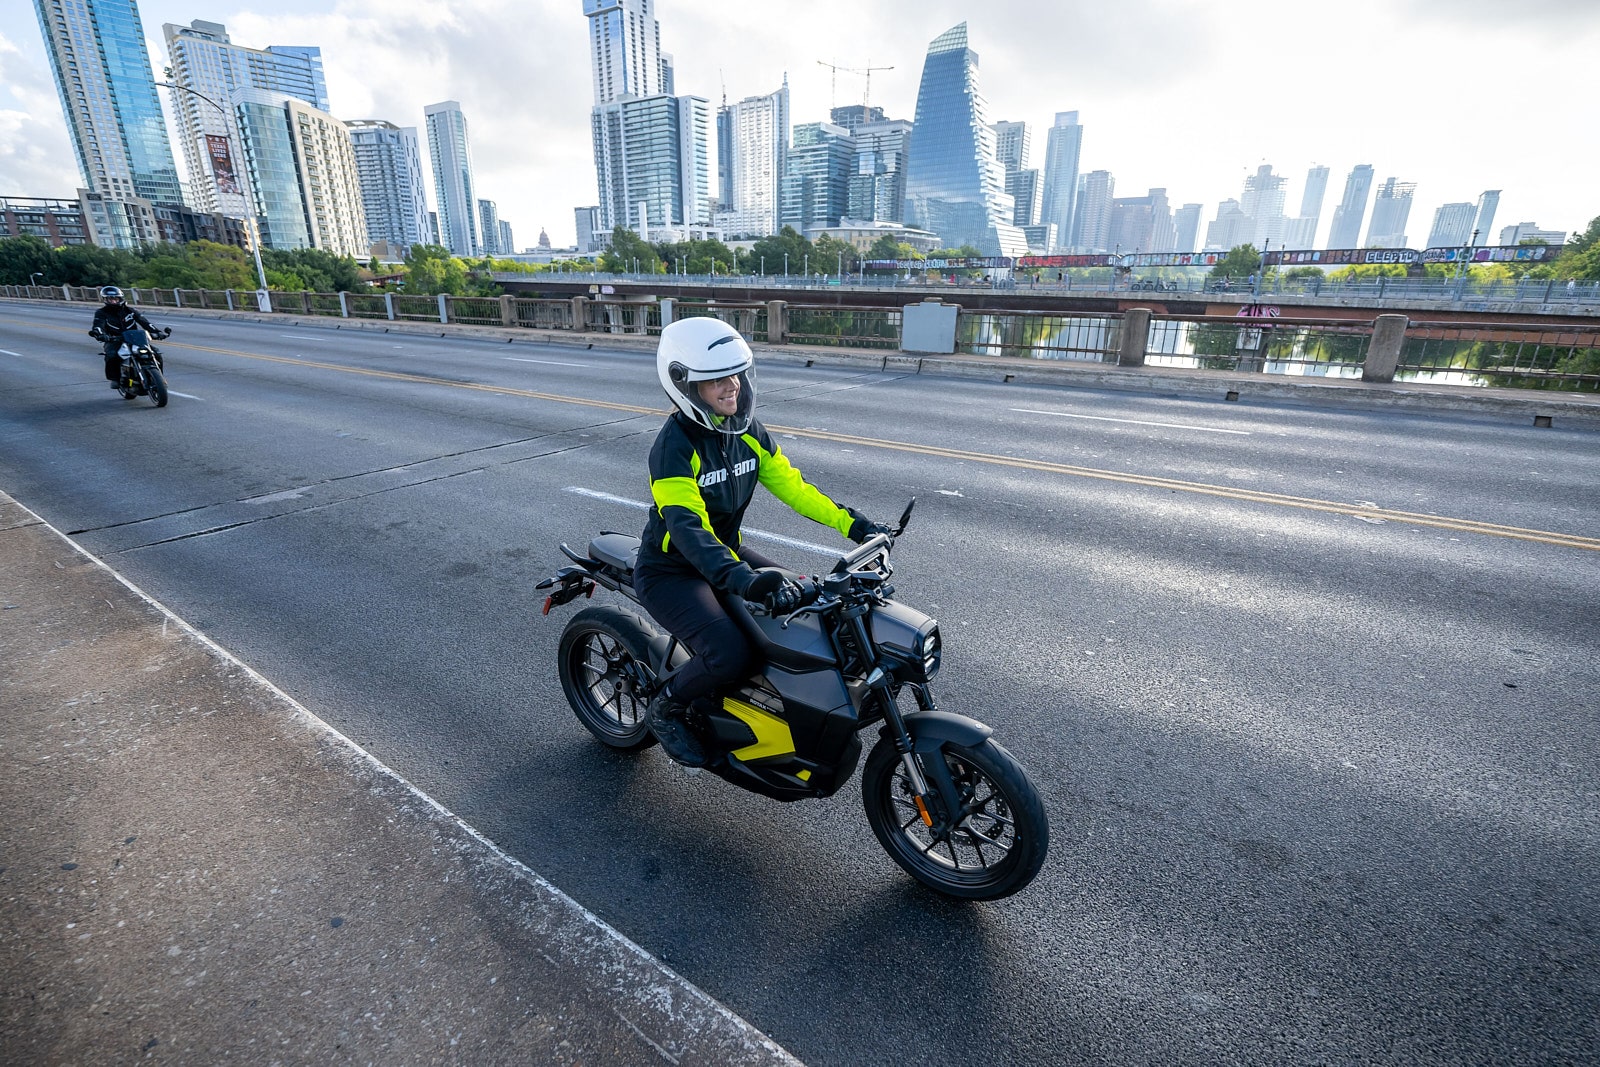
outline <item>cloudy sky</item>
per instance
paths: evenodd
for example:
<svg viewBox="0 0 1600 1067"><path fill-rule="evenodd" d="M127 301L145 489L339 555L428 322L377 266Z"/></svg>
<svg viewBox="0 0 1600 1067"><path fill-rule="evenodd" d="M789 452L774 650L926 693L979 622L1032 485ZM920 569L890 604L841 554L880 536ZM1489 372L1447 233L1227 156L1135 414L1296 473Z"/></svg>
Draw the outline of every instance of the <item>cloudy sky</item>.
<svg viewBox="0 0 1600 1067"><path fill-rule="evenodd" d="M1042 166L1045 132L1057 111L1077 110L1085 130L1081 168L1112 171L1118 196L1164 186L1172 203L1201 202L1208 222L1222 199L1239 197L1244 177L1265 162L1289 178L1287 210L1297 210L1307 167L1323 163L1332 169L1319 242L1353 164L1372 163L1379 182L1391 175L1418 185L1408 228L1411 247L1421 247L1440 203L1473 200L1486 188L1504 190L1494 228L1523 221L1571 233L1600 213L1600 138L1594 65L1600 53L1600 4L1593 0L1121 0L986 0L656 0L663 49L674 56L678 92L720 101L773 91L788 74L794 123L825 119L830 104L860 102L864 79L819 65L893 67L873 74L870 97L893 117L912 118L926 44L955 23L967 22L992 120L1028 121L1034 128L1033 164ZM421 126L425 104L459 99L470 124L479 195L496 201L524 247L545 227L557 246L574 241L572 209L597 197L589 134L592 98L586 21L580 0L400 0L384 5L348 0L140 0L155 69L166 63L161 26L201 18L225 23L236 44L320 46L335 115ZM33 9L28 0L0 0L0 195L70 196L80 182Z"/></svg>

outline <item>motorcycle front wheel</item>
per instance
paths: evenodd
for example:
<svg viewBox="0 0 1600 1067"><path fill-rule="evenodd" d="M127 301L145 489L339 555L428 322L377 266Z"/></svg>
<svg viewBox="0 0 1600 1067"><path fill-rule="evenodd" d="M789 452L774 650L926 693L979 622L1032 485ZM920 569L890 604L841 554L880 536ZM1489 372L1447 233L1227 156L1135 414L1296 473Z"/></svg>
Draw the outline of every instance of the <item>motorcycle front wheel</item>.
<svg viewBox="0 0 1600 1067"><path fill-rule="evenodd" d="M931 760L943 758L957 792L961 808L947 819L936 797L930 809L936 826L949 825L949 831L938 833L925 822L916 805L910 777L893 743L881 739L870 752L862 780L863 799L870 825L889 856L917 880L942 894L960 899L991 900L1011 895L1029 884L1040 869L1048 849L1048 821L1039 796L1018 761L994 740L988 739L973 748L947 743L938 752L921 754L923 773L928 778Z"/></svg>
<svg viewBox="0 0 1600 1067"><path fill-rule="evenodd" d="M161 371L152 365L142 368L147 393L152 405L158 408L166 406L168 402L168 389Z"/></svg>
<svg viewBox="0 0 1600 1067"><path fill-rule="evenodd" d="M607 604L585 608L572 618L563 631L558 651L558 671L563 691L580 722L606 746L625 751L639 751L655 743L647 722L648 699L643 690L651 680L648 645L651 630L640 616Z"/></svg>

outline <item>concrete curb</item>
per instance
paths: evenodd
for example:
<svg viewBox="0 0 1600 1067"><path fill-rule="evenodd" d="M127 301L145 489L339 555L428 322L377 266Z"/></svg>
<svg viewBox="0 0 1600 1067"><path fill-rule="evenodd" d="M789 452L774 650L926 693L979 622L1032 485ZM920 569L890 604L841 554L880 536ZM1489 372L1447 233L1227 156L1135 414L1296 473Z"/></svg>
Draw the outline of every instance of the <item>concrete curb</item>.
<svg viewBox="0 0 1600 1067"><path fill-rule="evenodd" d="M813 346L753 344L760 358L791 364L859 369L875 366L880 371L1204 399L1381 411L1442 411L1531 426L1600 428L1600 394L1460 386L1440 386L1401 382L1381 384L1317 376L1296 376L1154 367L1123 368L1113 364L992 356L917 355L896 351ZM587 333L478 325L430 323L163 307L148 310L163 317L230 319L319 329L372 331L446 338L456 336L555 347L605 347L654 352L655 338L636 334ZM64 302L11 298L6 302L62 307Z"/></svg>
<svg viewBox="0 0 1600 1067"><path fill-rule="evenodd" d="M383 1062L494 1061L797 1064L793 1056L482 835L32 512L0 491L0 580L6 612L0 634L0 799L10 830L0 874L0 966L10 988L0 1007L0 1062L120 1062L156 1048L207 1063L235 1055L309 1062L358 1058Z"/></svg>

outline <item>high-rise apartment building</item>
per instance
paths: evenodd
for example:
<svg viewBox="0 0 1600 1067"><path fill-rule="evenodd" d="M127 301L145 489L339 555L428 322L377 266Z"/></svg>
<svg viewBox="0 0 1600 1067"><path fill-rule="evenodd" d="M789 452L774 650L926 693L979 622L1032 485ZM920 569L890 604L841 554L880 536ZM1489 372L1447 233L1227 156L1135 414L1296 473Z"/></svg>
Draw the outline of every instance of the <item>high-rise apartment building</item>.
<svg viewBox="0 0 1600 1067"><path fill-rule="evenodd" d="M374 243L383 241L403 249L432 242L418 132L415 127L399 127L385 119L347 121L359 176L369 238Z"/></svg>
<svg viewBox="0 0 1600 1067"><path fill-rule="evenodd" d="M672 92L666 85L670 58L661 54L659 27L654 16L654 0L583 0L583 10L589 21L595 105L602 105L627 97L643 97Z"/></svg>
<svg viewBox="0 0 1600 1067"><path fill-rule="evenodd" d="M516 253L513 231L508 221L498 219L498 235L497 246L500 254L509 256ZM543 247L549 249L548 237L542 233L543 241Z"/></svg>
<svg viewBox="0 0 1600 1067"><path fill-rule="evenodd" d="M1374 170L1370 164L1358 164L1349 173L1341 201L1333 215L1326 247L1330 249L1350 249L1359 247L1359 237L1368 199L1371 189Z"/></svg>
<svg viewBox="0 0 1600 1067"><path fill-rule="evenodd" d="M1175 243L1175 235L1170 205L1164 188L1152 188L1144 197L1113 198L1111 207L1108 242L1112 250L1124 253L1136 253L1171 252Z"/></svg>
<svg viewBox="0 0 1600 1067"><path fill-rule="evenodd" d="M996 140L996 157L1008 173L1026 169L1030 166L1031 132L1026 122L999 121L993 124Z"/></svg>
<svg viewBox="0 0 1600 1067"><path fill-rule="evenodd" d="M1246 178L1240 204L1242 212L1254 220L1249 241L1259 251L1271 245L1281 249L1285 222L1286 179L1273 173L1271 165L1261 165L1254 174Z"/></svg>
<svg viewBox="0 0 1600 1067"><path fill-rule="evenodd" d="M1474 244L1481 245L1488 243L1500 196L1502 190L1486 190L1480 195L1477 214L1474 226Z"/></svg>
<svg viewBox="0 0 1600 1067"><path fill-rule="evenodd" d="M919 87L914 130L908 155L905 221L911 226L936 232L946 247L971 246L988 255L1024 255L1026 238L1012 222L1014 203L1005 192L1004 170L996 156L994 133L986 118L987 104L978 89L979 55L968 47L967 25L963 22L937 37L928 47Z"/></svg>
<svg viewBox="0 0 1600 1067"><path fill-rule="evenodd" d="M1533 221L1503 227L1500 233L1499 244L1503 246L1513 246L1528 242L1558 246L1565 243L1567 236L1565 232L1542 229Z"/></svg>
<svg viewBox="0 0 1600 1067"><path fill-rule="evenodd" d="M433 185L442 244L454 255L466 258L479 256L482 250L482 237L478 218L476 190L470 148L468 125L459 102L450 100L426 106L424 110L433 174Z"/></svg>
<svg viewBox="0 0 1600 1067"><path fill-rule="evenodd" d="M303 100L322 112L331 111L319 48L281 45L258 50L233 43L224 25L197 19L187 26L164 24L163 31L170 60L172 81L192 91L173 94L172 101L193 202L204 210L243 216L250 210L231 154L239 143L232 96L237 89L257 89ZM223 110L206 103L214 100Z"/></svg>
<svg viewBox="0 0 1600 1067"><path fill-rule="evenodd" d="M1173 212L1174 236L1174 251L1181 253L1192 253L1196 251L1199 227L1203 206L1199 203L1186 203Z"/></svg>
<svg viewBox="0 0 1600 1067"><path fill-rule="evenodd" d="M881 118L854 126L855 157L849 183L847 214L851 220L891 223L898 223L904 218L906 163L913 127L911 121Z"/></svg>
<svg viewBox="0 0 1600 1067"><path fill-rule="evenodd" d="M132 0L35 0L35 8L80 170L88 190L115 201L143 198L158 203L182 204L184 200L150 63L137 4Z"/></svg>
<svg viewBox="0 0 1600 1067"><path fill-rule="evenodd" d="M485 255L498 255L508 251L499 247L499 222L496 201L479 198L477 204L481 252Z"/></svg>
<svg viewBox="0 0 1600 1067"><path fill-rule="evenodd" d="M1074 208L1078 185L1083 129L1078 122L1078 111L1056 113L1054 124L1048 132L1040 222L1055 224L1059 240L1066 245L1072 241Z"/></svg>
<svg viewBox="0 0 1600 1067"><path fill-rule="evenodd" d="M708 144L711 133L708 103L704 98L672 96L672 59L661 52L659 27L654 17L652 0L584 0L584 13L589 19L595 99L591 122L602 229L624 224L644 236L648 229L709 224L711 192L708 169Z"/></svg>
<svg viewBox="0 0 1600 1067"><path fill-rule="evenodd" d="M1472 238L1473 227L1478 211L1476 204L1469 202L1446 203L1436 209L1425 247L1460 247L1468 245Z"/></svg>
<svg viewBox="0 0 1600 1067"><path fill-rule="evenodd" d="M1371 221L1364 247L1381 248L1403 248L1407 246L1406 226L1416 185L1390 177L1382 185L1375 196Z"/></svg>
<svg viewBox="0 0 1600 1067"><path fill-rule="evenodd" d="M724 104L717 113L718 207L715 222L728 235L766 236L777 232L781 181L786 171L790 131L788 82L786 75L781 88L767 95L748 97L734 104Z"/></svg>
<svg viewBox="0 0 1600 1067"><path fill-rule="evenodd" d="M341 121L295 97L247 87L234 92L235 119L240 132L246 170L260 218L263 245L279 249L314 248L365 259L370 253L359 170L348 127Z"/></svg>
<svg viewBox="0 0 1600 1067"><path fill-rule="evenodd" d="M1074 231L1071 241L1072 247L1089 253L1113 251L1111 240L1111 221L1115 184L1113 175L1107 170L1096 170L1080 176L1079 187L1075 196Z"/></svg>
<svg viewBox="0 0 1600 1067"><path fill-rule="evenodd" d="M1256 221L1243 211L1238 201L1229 199L1220 203L1216 218L1208 225L1203 250L1228 252L1234 248L1251 242Z"/></svg>
<svg viewBox="0 0 1600 1067"><path fill-rule="evenodd" d="M791 226L803 234L806 230L838 226L848 209L849 184L856 153L854 139L846 129L829 123L809 123L794 127L792 145L787 156L787 168L781 186L780 226Z"/></svg>

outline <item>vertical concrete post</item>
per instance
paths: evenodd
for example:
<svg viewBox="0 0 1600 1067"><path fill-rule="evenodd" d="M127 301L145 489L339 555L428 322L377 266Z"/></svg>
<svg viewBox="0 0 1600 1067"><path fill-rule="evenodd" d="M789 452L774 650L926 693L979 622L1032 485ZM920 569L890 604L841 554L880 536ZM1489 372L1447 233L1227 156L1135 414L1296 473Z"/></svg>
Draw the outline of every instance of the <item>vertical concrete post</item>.
<svg viewBox="0 0 1600 1067"><path fill-rule="evenodd" d="M439 320L441 324L448 324L449 320L449 295L441 293L437 297Z"/></svg>
<svg viewBox="0 0 1600 1067"><path fill-rule="evenodd" d="M339 301L340 315L343 318L349 318L349 312L347 298L349 294L345 291L338 292Z"/></svg>
<svg viewBox="0 0 1600 1067"><path fill-rule="evenodd" d="M394 320L397 318L393 291L384 293L387 319Z"/></svg>
<svg viewBox="0 0 1600 1067"><path fill-rule="evenodd" d="M664 328L669 325L674 321L674 302L673 298L662 298L658 301L660 309L660 325Z"/></svg>
<svg viewBox="0 0 1600 1067"><path fill-rule="evenodd" d="M1117 365L1123 367L1143 367L1146 359L1151 310L1143 308L1133 308L1125 311L1123 317L1121 342Z"/></svg>
<svg viewBox="0 0 1600 1067"><path fill-rule="evenodd" d="M70 302L74 299L69 285L62 285L63 293L63 299L68 302Z"/></svg>
<svg viewBox="0 0 1600 1067"><path fill-rule="evenodd" d="M302 313L309 316L313 313L312 308L311 295L309 290L301 290L301 299Z"/></svg>
<svg viewBox="0 0 1600 1067"><path fill-rule="evenodd" d="M571 329L578 332L585 332L587 328L586 306L587 302L586 298L580 294L571 298Z"/></svg>
<svg viewBox="0 0 1600 1067"><path fill-rule="evenodd" d="M231 312L236 310L233 290L230 288L224 291L227 309Z"/></svg>
<svg viewBox="0 0 1600 1067"><path fill-rule="evenodd" d="M501 324L504 328L517 326L516 311L514 304L514 297L510 294L502 294L499 298Z"/></svg>
<svg viewBox="0 0 1600 1067"><path fill-rule="evenodd" d="M1402 314L1379 314L1375 320L1371 339L1362 370L1362 380L1368 382L1393 382L1408 325L1408 317Z"/></svg>
<svg viewBox="0 0 1600 1067"><path fill-rule="evenodd" d="M173 291L174 301L174 307L179 308L183 307L181 294L181 290L175 287Z"/></svg>
<svg viewBox="0 0 1600 1067"><path fill-rule="evenodd" d="M787 322L786 301L775 300L767 302L768 320L767 341L771 344L787 344Z"/></svg>

